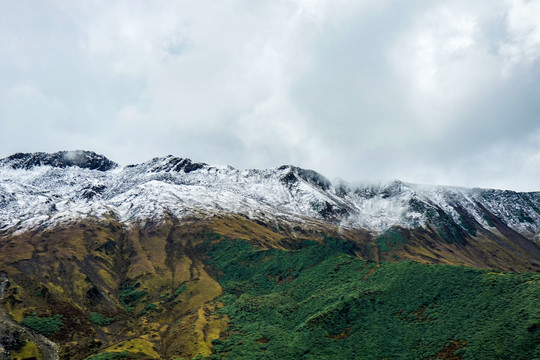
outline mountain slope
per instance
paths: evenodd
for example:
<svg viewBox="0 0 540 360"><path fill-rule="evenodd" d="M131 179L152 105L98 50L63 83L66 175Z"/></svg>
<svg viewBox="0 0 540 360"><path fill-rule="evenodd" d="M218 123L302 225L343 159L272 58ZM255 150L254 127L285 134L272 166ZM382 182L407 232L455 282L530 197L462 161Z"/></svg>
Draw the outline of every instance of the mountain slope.
<svg viewBox="0 0 540 360"><path fill-rule="evenodd" d="M243 241L224 241L211 247L209 252L212 262L223 272L219 279L226 293L222 300L233 324L231 337L215 341L216 359L414 359L532 359L540 356L540 334L536 331L540 314L535 305L540 295L539 278L537 274L503 274L452 266L428 266L412 262L385 263L380 266L351 257L319 244L307 242L304 248L291 252L273 250L259 251Z"/></svg>
<svg viewBox="0 0 540 360"><path fill-rule="evenodd" d="M347 228L360 228L379 233L393 226L408 228L425 227L428 223L452 227L447 235L455 240L460 236L471 235L482 229L496 229L503 234L502 225L532 240L540 240L540 192L520 193L509 191L414 185L397 181L388 184L352 186L341 183L334 184L316 172L291 166L284 166L268 170L239 170L223 166L218 167L174 157L157 158L145 163L120 168L113 162L96 153L78 151L49 154L19 154L0 160L0 217L4 232L16 229L26 230L41 226L49 226L85 216L100 218L113 215L123 222L162 218L166 213L178 217L203 213L210 215L221 212L231 212L245 215L253 219L289 219L300 220L313 219L327 222Z"/></svg>
<svg viewBox="0 0 540 360"><path fill-rule="evenodd" d="M331 182L314 171L288 166L265 170L239 170L226 166L213 166L171 156L154 159L142 164L123 167L93 152L72 152L19 154L0 160L0 270L4 275L1 305L14 320L46 335L60 345L60 358L149 358L172 359L205 356L213 358L261 358L262 344L281 347L294 346L282 337L303 328L300 324L319 314L336 315L324 307L332 301L339 307L353 304L324 294L326 305L307 300L295 322L272 325L281 340L259 337L245 349L232 347L240 332L253 326L255 319L238 311L239 301L259 302L269 298L291 295L283 286L305 287L320 268L328 277L336 277L325 268L344 257L358 266L358 275L338 272L334 285L337 293L350 291L350 279L378 274L376 287L385 286L386 277L420 287L421 277L410 279L407 268L430 277L440 270L443 285L457 293L466 291L454 281L462 274L472 274L468 285L488 289L491 272L540 272L540 193L520 193L508 191L415 185L401 182L355 186ZM497 288L504 302L515 304L507 317L528 315L527 328L519 328L523 344L536 339L537 314L532 303L517 301L535 295L539 281L532 275L505 274ZM417 353L429 358L467 354L473 359L484 337L463 330L463 337L430 338L431 344ZM324 322L316 322L315 330L328 335L322 343L342 340L354 346L357 332L369 331L354 323L339 329ZM23 336L18 348L0 354L0 359L23 358L31 351L43 358L51 358L31 336ZM408 333L410 344L419 344L418 332L405 321L395 325L398 333ZM432 271L428 265L409 265L407 260L428 264L456 265L488 269L469 272L444 265ZM498 299L482 299L464 293L471 302L498 311ZM295 270L295 262L309 253L315 263ZM376 304L398 295L394 286L385 295L370 297ZM230 254L225 246L232 241L250 245ZM267 280L256 295L244 287L250 284L258 289L261 276ZM445 309L456 309L460 303L451 298L444 299ZM505 348L526 358L531 354L505 344ZM412 358L415 350L409 348L397 358ZM384 310L400 312L402 305L396 303ZM375 357L394 356L392 352L369 353ZM320 290L315 287L305 293L316 298ZM501 323L477 321L495 329ZM438 306L436 298L422 307ZM379 306L368 316L381 316ZM257 305L252 316L265 310ZM315 353L305 358L318 358L324 354ZM516 285L521 289L515 294L511 293ZM250 272L257 278L245 278Z"/></svg>
<svg viewBox="0 0 540 360"><path fill-rule="evenodd" d="M145 163L121 168L111 161L96 153L78 151L49 154L17 154L0 161L0 233L5 236L61 226L83 220L99 221L113 219L128 227L147 222L159 223L169 219L210 219L220 216L241 216L274 229L281 227L291 229L290 237L295 238L294 228L309 229L333 228L337 231L370 233L383 253L394 248L404 249L406 244L439 250L436 256L424 255L428 262L440 258L450 260L452 252L460 254L462 264L507 269L537 269L540 257L540 192L520 193L509 191L414 185L397 181L387 184L352 186L341 183L334 184L316 172L288 166L267 170L238 170L225 166L213 166L171 156L154 159ZM496 266L489 256L502 257L506 265ZM374 253L366 257L382 256Z"/></svg>

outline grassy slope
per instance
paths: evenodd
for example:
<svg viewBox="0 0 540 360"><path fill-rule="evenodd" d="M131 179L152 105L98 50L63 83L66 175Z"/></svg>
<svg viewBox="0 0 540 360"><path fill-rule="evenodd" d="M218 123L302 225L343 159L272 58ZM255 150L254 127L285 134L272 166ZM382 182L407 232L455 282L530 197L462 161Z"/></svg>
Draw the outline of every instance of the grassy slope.
<svg viewBox="0 0 540 360"><path fill-rule="evenodd" d="M540 309L537 305L540 294L540 276L531 274L497 273L455 266L421 264L413 262L383 263L379 266L372 262L360 260L318 244L306 242L306 247L295 251L269 250L257 250L245 241L225 241L213 246L210 253L211 261L219 271L219 280L226 293L220 300L226 304L224 310L232 321L229 337L214 342L216 353L212 358L243 359L425 359L431 358L498 359L531 359L540 357Z"/></svg>
<svg viewBox="0 0 540 360"><path fill-rule="evenodd" d="M311 227L259 224L238 216L215 218L210 222L170 222L129 229L113 220L99 224L89 222L43 232L0 238L0 270L7 272L11 284L2 305L18 323L35 313L45 321L62 314L62 329L47 336L59 344L61 357L77 360L100 354L128 352L131 359L190 359L198 355L220 357L227 351L227 358L352 358L354 352L358 358L410 358L447 357L460 352L478 358L497 358L497 350L507 358L527 358L524 354L538 356L529 341L538 341L536 325L540 316L533 311L533 302L539 298L537 277L530 275L500 275L462 267L426 265L408 262L390 263L407 259L431 263L468 265L501 270L531 271L531 262L490 238L470 238L468 245L448 243L426 233L398 229L375 238L369 234L319 225ZM107 325L92 320L92 312L114 321ZM223 236L247 240L222 242ZM233 325L225 337L224 332L230 319Z"/></svg>
<svg viewBox="0 0 540 360"><path fill-rule="evenodd" d="M1 304L16 321L33 324L59 345L61 358L79 360L103 351L112 352L128 351L133 358L164 359L211 353L211 343L227 325L227 319L223 315L207 317L205 312L211 312L221 304L206 305L210 301L222 295L221 287L206 271L195 248L197 241L204 241L204 229L195 226L175 227L173 223L150 228L127 231L113 223L101 225L89 223L43 233L29 234L0 241L0 270L6 271L10 283L5 299ZM110 324L99 324L92 320L92 313L111 319ZM62 325L49 331L49 321L61 315ZM30 246L30 251L12 251L11 257L5 256L4 249L25 249ZM192 331L210 324L212 331ZM180 293L175 292L180 288L184 290Z"/></svg>

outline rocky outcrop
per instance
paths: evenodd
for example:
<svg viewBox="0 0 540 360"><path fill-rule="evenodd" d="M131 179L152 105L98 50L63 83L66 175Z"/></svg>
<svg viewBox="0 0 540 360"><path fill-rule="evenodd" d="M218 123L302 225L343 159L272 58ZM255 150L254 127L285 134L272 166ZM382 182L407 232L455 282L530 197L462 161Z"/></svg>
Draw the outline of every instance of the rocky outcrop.
<svg viewBox="0 0 540 360"><path fill-rule="evenodd" d="M0 165L8 166L15 169L29 169L38 166L50 166L60 168L75 166L80 168L93 170L106 171L117 167L118 165L105 157L94 152L77 150L78 151L62 151L54 153L46 153L42 152L32 153L18 153L0 160Z"/></svg>

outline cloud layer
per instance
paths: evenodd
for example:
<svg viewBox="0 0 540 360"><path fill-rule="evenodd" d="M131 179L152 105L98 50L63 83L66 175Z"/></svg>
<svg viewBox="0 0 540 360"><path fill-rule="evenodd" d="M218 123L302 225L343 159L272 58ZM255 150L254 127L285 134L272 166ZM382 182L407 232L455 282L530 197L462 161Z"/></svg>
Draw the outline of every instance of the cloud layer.
<svg viewBox="0 0 540 360"><path fill-rule="evenodd" d="M275 167L286 162L315 169L330 177L340 177L350 181L401 180L421 183L540 190L540 0L415 2L334 0L224 1L118 1L82 3L58 1L21 1L4 4L0 21L0 157L19 151L55 151L63 149L87 149L97 151L123 164L134 163L167 154L189 157L195 160L247 168Z"/></svg>

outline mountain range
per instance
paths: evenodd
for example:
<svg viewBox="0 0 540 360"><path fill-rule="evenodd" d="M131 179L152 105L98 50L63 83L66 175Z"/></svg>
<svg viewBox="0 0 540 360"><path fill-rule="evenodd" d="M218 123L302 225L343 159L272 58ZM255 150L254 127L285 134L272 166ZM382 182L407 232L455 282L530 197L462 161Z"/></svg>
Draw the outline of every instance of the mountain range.
<svg viewBox="0 0 540 360"><path fill-rule="evenodd" d="M539 313L535 310L540 288L540 193L411 184L399 181L355 185L340 181L330 181L315 171L287 165L265 170L241 170L226 166L214 166L173 156L159 157L138 165L121 166L101 155L87 151L64 151L55 153L19 153L0 160L0 300L0 359L118 359L122 358L153 359L205 358L212 359L282 359L414 358L435 359L486 358L533 358L540 355ZM507 336L512 326L523 327L512 332L512 343L486 344L488 328L495 332L506 325L494 338ZM501 321L475 318L483 313L493 315L499 308L507 310ZM381 331L381 327L390 329L360 347L359 339ZM451 308L462 321L452 329L447 318ZM462 296L483 311L455 303ZM478 331L461 328L473 317ZM318 286L335 277L326 287L336 287L332 294ZM363 328L358 319L375 319L370 327ZM501 296L486 297L495 288ZM396 296L408 301L394 304ZM437 325L445 329L430 334ZM476 287L475 294L463 288ZM279 312L270 314L267 305ZM306 296L296 300L295 292Z"/></svg>

